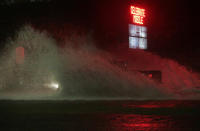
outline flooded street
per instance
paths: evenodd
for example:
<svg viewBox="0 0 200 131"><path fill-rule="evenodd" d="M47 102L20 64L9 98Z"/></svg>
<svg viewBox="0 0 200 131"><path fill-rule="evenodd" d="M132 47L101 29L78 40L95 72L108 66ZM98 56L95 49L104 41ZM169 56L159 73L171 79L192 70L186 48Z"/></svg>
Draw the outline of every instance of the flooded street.
<svg viewBox="0 0 200 131"><path fill-rule="evenodd" d="M141 131L153 130L166 131L199 130L200 128L199 124L200 108L200 101L1 101L0 108L1 115L0 120L1 125L0 129L3 130L67 130L74 131L72 130L95 131L134 131L132 130Z"/></svg>

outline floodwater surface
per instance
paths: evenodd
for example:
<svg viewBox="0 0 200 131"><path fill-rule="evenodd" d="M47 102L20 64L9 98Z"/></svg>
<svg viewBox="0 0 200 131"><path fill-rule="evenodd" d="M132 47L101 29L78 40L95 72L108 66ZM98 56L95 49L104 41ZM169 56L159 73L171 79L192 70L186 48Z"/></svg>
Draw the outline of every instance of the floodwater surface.
<svg viewBox="0 0 200 131"><path fill-rule="evenodd" d="M0 101L0 129L3 130L43 130L56 130L60 131L65 130L74 131L78 130L89 131L87 130L96 131L146 131L150 130L155 131L155 130L162 131L175 131L200 130L199 119L200 121L200 101Z"/></svg>

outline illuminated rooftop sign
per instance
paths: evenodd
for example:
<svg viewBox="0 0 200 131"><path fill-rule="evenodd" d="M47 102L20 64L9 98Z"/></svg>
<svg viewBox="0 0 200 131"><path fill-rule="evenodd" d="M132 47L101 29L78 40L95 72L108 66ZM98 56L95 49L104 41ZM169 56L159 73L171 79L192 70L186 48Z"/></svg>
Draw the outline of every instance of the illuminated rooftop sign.
<svg viewBox="0 0 200 131"><path fill-rule="evenodd" d="M145 14L145 9L139 8L135 6L131 5L130 8L131 19L131 23L129 23L129 48L134 49L143 49L143 50L147 49L147 27L143 26L144 24L144 19L146 15Z"/></svg>
<svg viewBox="0 0 200 131"><path fill-rule="evenodd" d="M130 9L131 14L133 17L133 23L139 24L143 25L144 23L143 22L145 15L145 9L140 8L133 6L131 6Z"/></svg>

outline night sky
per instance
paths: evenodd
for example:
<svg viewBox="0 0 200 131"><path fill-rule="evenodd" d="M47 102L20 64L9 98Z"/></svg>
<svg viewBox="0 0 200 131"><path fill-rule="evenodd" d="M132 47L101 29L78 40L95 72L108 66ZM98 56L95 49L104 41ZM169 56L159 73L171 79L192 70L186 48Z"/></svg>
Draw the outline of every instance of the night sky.
<svg viewBox="0 0 200 131"><path fill-rule="evenodd" d="M30 23L35 25L38 27L43 27L40 25L46 25L42 28L48 28L48 26L54 26L61 29L60 25L71 24L82 27L93 31L100 47L112 47L116 43L127 43L128 37L129 4L133 3L138 6L146 9L147 16L145 20L145 23L148 29L148 42L149 50L162 56L172 58L177 60L181 63L192 67L195 69L200 69L200 62L197 60L200 56L200 46L198 38L200 34L200 23L198 7L199 6L197 2L191 0L186 1L182 0L131 0L66 0L39 0L42 2L30 2L30 0L17 0L10 3L5 0L2 0L0 7L0 31L1 49L5 46L4 41L10 36L14 35L15 30L25 23Z"/></svg>

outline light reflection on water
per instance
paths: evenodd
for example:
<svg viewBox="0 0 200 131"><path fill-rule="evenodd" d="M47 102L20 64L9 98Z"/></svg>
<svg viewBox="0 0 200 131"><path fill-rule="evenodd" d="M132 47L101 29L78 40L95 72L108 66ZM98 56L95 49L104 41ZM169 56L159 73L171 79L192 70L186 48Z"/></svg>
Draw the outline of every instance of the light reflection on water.
<svg viewBox="0 0 200 131"><path fill-rule="evenodd" d="M147 131L148 130L163 130L170 129L171 127L174 123L171 117L167 116L162 116L148 115L144 115L126 114L114 114L116 115L111 115L110 118L111 118L110 123L111 125L109 126L113 128L112 129L116 131L133 130Z"/></svg>
<svg viewBox="0 0 200 131"><path fill-rule="evenodd" d="M85 131L152 131L181 131L200 130L199 119L200 121L200 101L91 101L78 101L80 102L74 101L11 101L0 102L0 122L1 124L0 129L3 130L60 130L67 130L74 131L78 130Z"/></svg>
<svg viewBox="0 0 200 131"><path fill-rule="evenodd" d="M126 111L122 113L114 114L110 114L106 116L105 116L107 121L109 121L109 124L107 128L110 130L117 131L169 131L196 130L200 130L200 124L199 126L198 122L200 119L200 103L197 101L149 101L133 102L130 101L128 102L117 103L122 106Z"/></svg>

